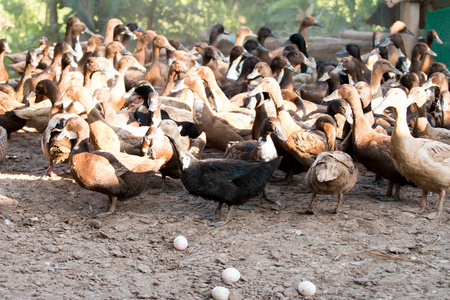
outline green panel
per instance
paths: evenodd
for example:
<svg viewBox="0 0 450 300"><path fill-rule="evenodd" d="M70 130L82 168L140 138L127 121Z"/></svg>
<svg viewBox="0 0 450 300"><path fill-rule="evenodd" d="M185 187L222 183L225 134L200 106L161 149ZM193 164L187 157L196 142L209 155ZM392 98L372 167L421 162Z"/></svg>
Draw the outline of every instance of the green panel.
<svg viewBox="0 0 450 300"><path fill-rule="evenodd" d="M438 56L434 58L437 62L441 62L445 64L449 67L450 65L450 11L450 7L431 12L428 12L427 16L426 25L426 32L431 29L435 29L443 43L442 45L435 42L432 45L432 49Z"/></svg>

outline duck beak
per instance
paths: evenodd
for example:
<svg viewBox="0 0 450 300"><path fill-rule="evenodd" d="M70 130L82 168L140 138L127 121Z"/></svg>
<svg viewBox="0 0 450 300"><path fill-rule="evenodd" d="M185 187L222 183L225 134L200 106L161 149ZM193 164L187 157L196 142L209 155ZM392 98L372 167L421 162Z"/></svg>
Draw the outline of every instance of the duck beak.
<svg viewBox="0 0 450 300"><path fill-rule="evenodd" d="M144 33L145 32L139 25L138 28L136 30L137 32Z"/></svg>
<svg viewBox="0 0 450 300"><path fill-rule="evenodd" d="M428 49L426 52L428 54L433 56L437 56L437 54L429 48Z"/></svg>
<svg viewBox="0 0 450 300"><path fill-rule="evenodd" d="M172 51L176 51L176 49L171 45L170 44L167 40L166 43L165 42L164 47L168 50Z"/></svg>
<svg viewBox="0 0 450 300"><path fill-rule="evenodd" d="M373 112L381 112L381 113L387 108L393 105L391 104L390 99L389 92L382 100L378 106L372 109Z"/></svg>
<svg viewBox="0 0 450 300"><path fill-rule="evenodd" d="M67 51L65 51L75 56L76 57L78 55L76 51L70 46L67 47L69 47Z"/></svg>
<svg viewBox="0 0 450 300"><path fill-rule="evenodd" d="M344 46L342 49L335 53L336 55L340 55L348 53L347 48Z"/></svg>
<svg viewBox="0 0 450 300"><path fill-rule="evenodd" d="M269 36L274 38L279 39L280 38L277 34L272 31Z"/></svg>
<svg viewBox="0 0 450 300"><path fill-rule="evenodd" d="M446 74L446 77L450 77L450 72L446 67L442 72L445 76Z"/></svg>
<svg viewBox="0 0 450 300"><path fill-rule="evenodd" d="M126 56L128 55L132 55L132 53L126 49L126 48L122 46L122 47L119 52Z"/></svg>
<svg viewBox="0 0 450 300"><path fill-rule="evenodd" d="M412 32L407 28L405 29L405 33L406 33L410 35L414 36L414 33Z"/></svg>
<svg viewBox="0 0 450 300"><path fill-rule="evenodd" d="M440 44L443 44L442 40L440 39L438 35L435 35L433 39L434 41Z"/></svg>
<svg viewBox="0 0 450 300"><path fill-rule="evenodd" d="M403 76L402 75L404 74L401 72L391 64L391 66L389 70L389 72L391 72L397 75Z"/></svg>
<svg viewBox="0 0 450 300"><path fill-rule="evenodd" d="M317 64L314 58L312 57L308 58L307 57L303 63L307 66L314 69L317 67Z"/></svg>
<svg viewBox="0 0 450 300"><path fill-rule="evenodd" d="M257 69L255 67L252 72L248 75L247 75L246 79L251 80L255 79L260 76L261 76L261 75Z"/></svg>
<svg viewBox="0 0 450 300"><path fill-rule="evenodd" d="M353 119L353 115L352 110L350 104L346 101L342 102L345 111L344 116L347 122L352 125L354 123Z"/></svg>
<svg viewBox="0 0 450 300"><path fill-rule="evenodd" d="M63 103L68 101L72 99L70 99L68 98L66 94L67 93L64 93L59 100L54 103L54 106L62 105Z"/></svg>
<svg viewBox="0 0 450 300"><path fill-rule="evenodd" d="M426 81L428 82L425 82L422 86L422 88L427 89L431 88L432 87L437 85L433 83L431 78Z"/></svg>
<svg viewBox="0 0 450 300"><path fill-rule="evenodd" d="M149 111L153 112L157 110L159 106L158 100L157 96L153 95L151 95L148 100L149 100ZM150 93L153 94L155 93Z"/></svg>
<svg viewBox="0 0 450 300"><path fill-rule="evenodd" d="M258 42L258 44L257 49L261 51L267 52L269 51Z"/></svg>
<svg viewBox="0 0 450 300"><path fill-rule="evenodd" d="M325 72L321 78L319 78L318 82L319 80L319 82L323 82L331 78L328 72Z"/></svg>
<svg viewBox="0 0 450 300"><path fill-rule="evenodd" d="M321 101L326 102L328 102L332 100L341 99L342 99L340 95L339 94L339 89L336 90L332 93L326 97Z"/></svg>
<svg viewBox="0 0 450 300"><path fill-rule="evenodd" d="M73 60L71 60L70 66L74 68L77 68L78 66L78 64Z"/></svg>
<svg viewBox="0 0 450 300"><path fill-rule="evenodd" d="M342 62L340 62L336 68L332 71L330 72L333 74L339 74L342 70L343 72L344 68L342 64Z"/></svg>
<svg viewBox="0 0 450 300"><path fill-rule="evenodd" d="M90 35L92 35L90 36L94 35L94 31L93 33L89 28L86 27L84 31L82 32Z"/></svg>
<svg viewBox="0 0 450 300"><path fill-rule="evenodd" d="M285 67L286 69L291 71L294 72L297 70L288 62L286 66Z"/></svg>
<svg viewBox="0 0 450 300"><path fill-rule="evenodd" d="M188 88L184 83L184 80L180 80L177 85L170 90L170 93L177 93L177 92L182 90Z"/></svg>
<svg viewBox="0 0 450 300"><path fill-rule="evenodd" d="M131 97L131 96L135 94L135 91L136 87L134 87L130 89L127 93L122 96L122 98L127 99Z"/></svg>
<svg viewBox="0 0 450 300"><path fill-rule="evenodd" d="M290 39L287 40L280 45L283 46L284 46L291 43Z"/></svg>
<svg viewBox="0 0 450 300"><path fill-rule="evenodd" d="M31 91L26 98L26 101L30 102L30 100L34 97L36 97L36 95L35 91Z"/></svg>
<svg viewBox="0 0 450 300"><path fill-rule="evenodd" d="M185 54L187 55L191 55L198 54L198 52L194 46L190 51Z"/></svg>
<svg viewBox="0 0 450 300"><path fill-rule="evenodd" d="M133 40L137 39L137 36L127 27L126 26L126 31L123 33L131 37L132 41Z"/></svg>
<svg viewBox="0 0 450 300"><path fill-rule="evenodd" d="M313 26L317 26L323 28L323 25L319 22L315 22L313 25Z"/></svg>
<svg viewBox="0 0 450 300"><path fill-rule="evenodd" d="M225 63L229 63L229 62L223 54L224 53L220 53L219 57L220 57L221 60Z"/></svg>
<svg viewBox="0 0 450 300"><path fill-rule="evenodd" d="M256 97L254 96L248 98L250 98L250 99L246 107L249 109L254 109L256 107L257 101Z"/></svg>
<svg viewBox="0 0 450 300"><path fill-rule="evenodd" d="M385 47L391 44L393 44L392 40L388 37L383 43L379 44L378 48L379 47Z"/></svg>
<svg viewBox="0 0 450 300"><path fill-rule="evenodd" d="M142 66L139 62L135 61L137 62L131 67L133 67L139 70L146 72L147 70L146 68Z"/></svg>
<svg viewBox="0 0 450 300"><path fill-rule="evenodd" d="M255 33L251 31L249 34L250 37L254 37L257 38L258 37L256 33L255 35Z"/></svg>
<svg viewBox="0 0 450 300"><path fill-rule="evenodd" d="M263 92L261 85L259 85L257 86L246 95L249 97L256 96L258 94L262 92Z"/></svg>
<svg viewBox="0 0 450 300"><path fill-rule="evenodd" d="M380 52L380 51L378 47L379 46L375 46L378 48L375 48L375 49L371 51L369 55L373 55L381 53Z"/></svg>
<svg viewBox="0 0 450 300"><path fill-rule="evenodd" d="M246 58L249 57L254 56L246 50L244 48L244 53L243 51L242 56Z"/></svg>
<svg viewBox="0 0 450 300"><path fill-rule="evenodd" d="M11 53L12 52L10 48L9 49L9 45L6 41L6 43L4 43L4 49L5 53Z"/></svg>
<svg viewBox="0 0 450 300"><path fill-rule="evenodd" d="M286 141L287 139L287 138L283 132L282 131L281 126L276 126L275 130L274 132L277 137L282 141Z"/></svg>

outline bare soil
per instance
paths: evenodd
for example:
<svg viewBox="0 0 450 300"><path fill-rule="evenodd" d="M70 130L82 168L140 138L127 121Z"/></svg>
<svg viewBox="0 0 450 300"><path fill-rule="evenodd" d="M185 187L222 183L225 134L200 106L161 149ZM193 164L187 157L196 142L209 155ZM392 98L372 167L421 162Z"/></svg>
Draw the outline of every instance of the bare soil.
<svg viewBox="0 0 450 300"><path fill-rule="evenodd" d="M9 141L8 156L0 165L0 263L0 299L75 299L211 299L211 289L218 285L230 288L233 299L301 299L296 287L302 280L311 280L317 287L316 299L450 299L450 255L448 199L443 214L433 222L405 210L418 207L421 189L408 187L402 190L402 202L384 197L387 181L377 185L369 182L375 177L360 166L361 175L355 188L345 195L341 213L331 214L338 197L319 195L313 216L304 214L311 195L303 183L303 175L296 175L292 185L268 184L268 196L281 200L282 205L262 204L257 198L249 202L250 206L237 209L231 222L218 229L200 215L214 212L215 203L189 194L181 197L168 194L150 195L151 190L160 187L159 179L140 196L119 203L117 213L99 220L94 218L95 213L105 208L107 196L80 188L69 174L54 178L45 176L48 164L40 149L40 134L28 128L14 134ZM221 280L221 271L232 266L238 269L243 277L237 283L229 285ZM185 235L190 245L185 251L175 251L172 240L179 235ZM181 181L168 179L168 189L173 192L181 190ZM203 157L221 157L221 153L207 148ZM437 195L431 195L428 210L436 210ZM56 170L64 170L68 165L59 165ZM282 178L283 173L277 171L274 176Z"/></svg>

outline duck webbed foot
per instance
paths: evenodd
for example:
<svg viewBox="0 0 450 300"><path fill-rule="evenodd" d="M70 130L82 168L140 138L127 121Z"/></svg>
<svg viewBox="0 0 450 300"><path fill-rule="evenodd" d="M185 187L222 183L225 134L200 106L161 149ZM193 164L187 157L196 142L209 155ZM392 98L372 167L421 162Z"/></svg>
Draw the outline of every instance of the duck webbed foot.
<svg viewBox="0 0 450 300"><path fill-rule="evenodd" d="M422 213L424 212L426 208L426 204L428 191L424 190L423 189L422 197L420 205L421 206L417 209L413 209L409 211L418 214Z"/></svg>
<svg viewBox="0 0 450 300"><path fill-rule="evenodd" d="M440 214L440 212L438 211L436 212L435 212L425 215L424 217L430 220L436 219Z"/></svg>
<svg viewBox="0 0 450 300"><path fill-rule="evenodd" d="M427 218L431 220L436 218L442 213L443 209L443 203L445 198L446 192L445 190L444 190L439 193L439 198L438 211L433 213L431 213L425 216Z"/></svg>
<svg viewBox="0 0 450 300"><path fill-rule="evenodd" d="M182 190L178 192L171 193L171 195L180 197L184 196L187 192L186 188L185 188L183 184L182 189Z"/></svg>
<svg viewBox="0 0 450 300"><path fill-rule="evenodd" d="M267 194L264 188L263 194L261 198L261 203L270 203L275 204L279 206L281 206L281 202L279 200L275 199L271 199L267 197Z"/></svg>
<svg viewBox="0 0 450 300"><path fill-rule="evenodd" d="M314 192L312 192L312 195L310 203L306 212L304 213L310 215L314 215L315 213L313 207L313 202L315 201L316 197L316 193Z"/></svg>
<svg viewBox="0 0 450 300"><path fill-rule="evenodd" d="M113 196L109 198L109 209L105 212L100 212L96 214L97 219L98 218L102 218L115 213L116 205L117 201L117 197Z"/></svg>
<svg viewBox="0 0 450 300"><path fill-rule="evenodd" d="M221 209L223 205L223 203L218 203L218 206L217 206L215 211L214 214L201 214L202 218L212 220L216 218L216 217L220 215Z"/></svg>
<svg viewBox="0 0 450 300"><path fill-rule="evenodd" d="M231 205L229 205L228 208L228 212L225 221L218 221L211 223L214 225L212 226L218 227L222 226L228 223L231 219L234 207Z"/></svg>

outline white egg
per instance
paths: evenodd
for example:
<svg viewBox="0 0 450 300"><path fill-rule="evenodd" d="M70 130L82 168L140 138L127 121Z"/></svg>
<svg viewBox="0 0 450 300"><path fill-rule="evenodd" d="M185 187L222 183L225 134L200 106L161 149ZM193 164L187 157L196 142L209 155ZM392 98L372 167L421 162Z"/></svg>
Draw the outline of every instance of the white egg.
<svg viewBox="0 0 450 300"><path fill-rule="evenodd" d="M307 281L302 281L298 286L298 290L301 295L306 297L311 296L313 296L316 292L316 287L313 282Z"/></svg>
<svg viewBox="0 0 450 300"><path fill-rule="evenodd" d="M227 288L219 286L217 286L213 288L212 293L213 298L219 300L228 300L229 298L230 292Z"/></svg>
<svg viewBox="0 0 450 300"><path fill-rule="evenodd" d="M240 273L237 269L233 268L226 268L222 273L222 279L227 283L233 283L237 282L240 278Z"/></svg>
<svg viewBox="0 0 450 300"><path fill-rule="evenodd" d="M174 239L174 245L175 249L181 251L185 250L188 246L188 242L186 238L183 236L179 236Z"/></svg>

